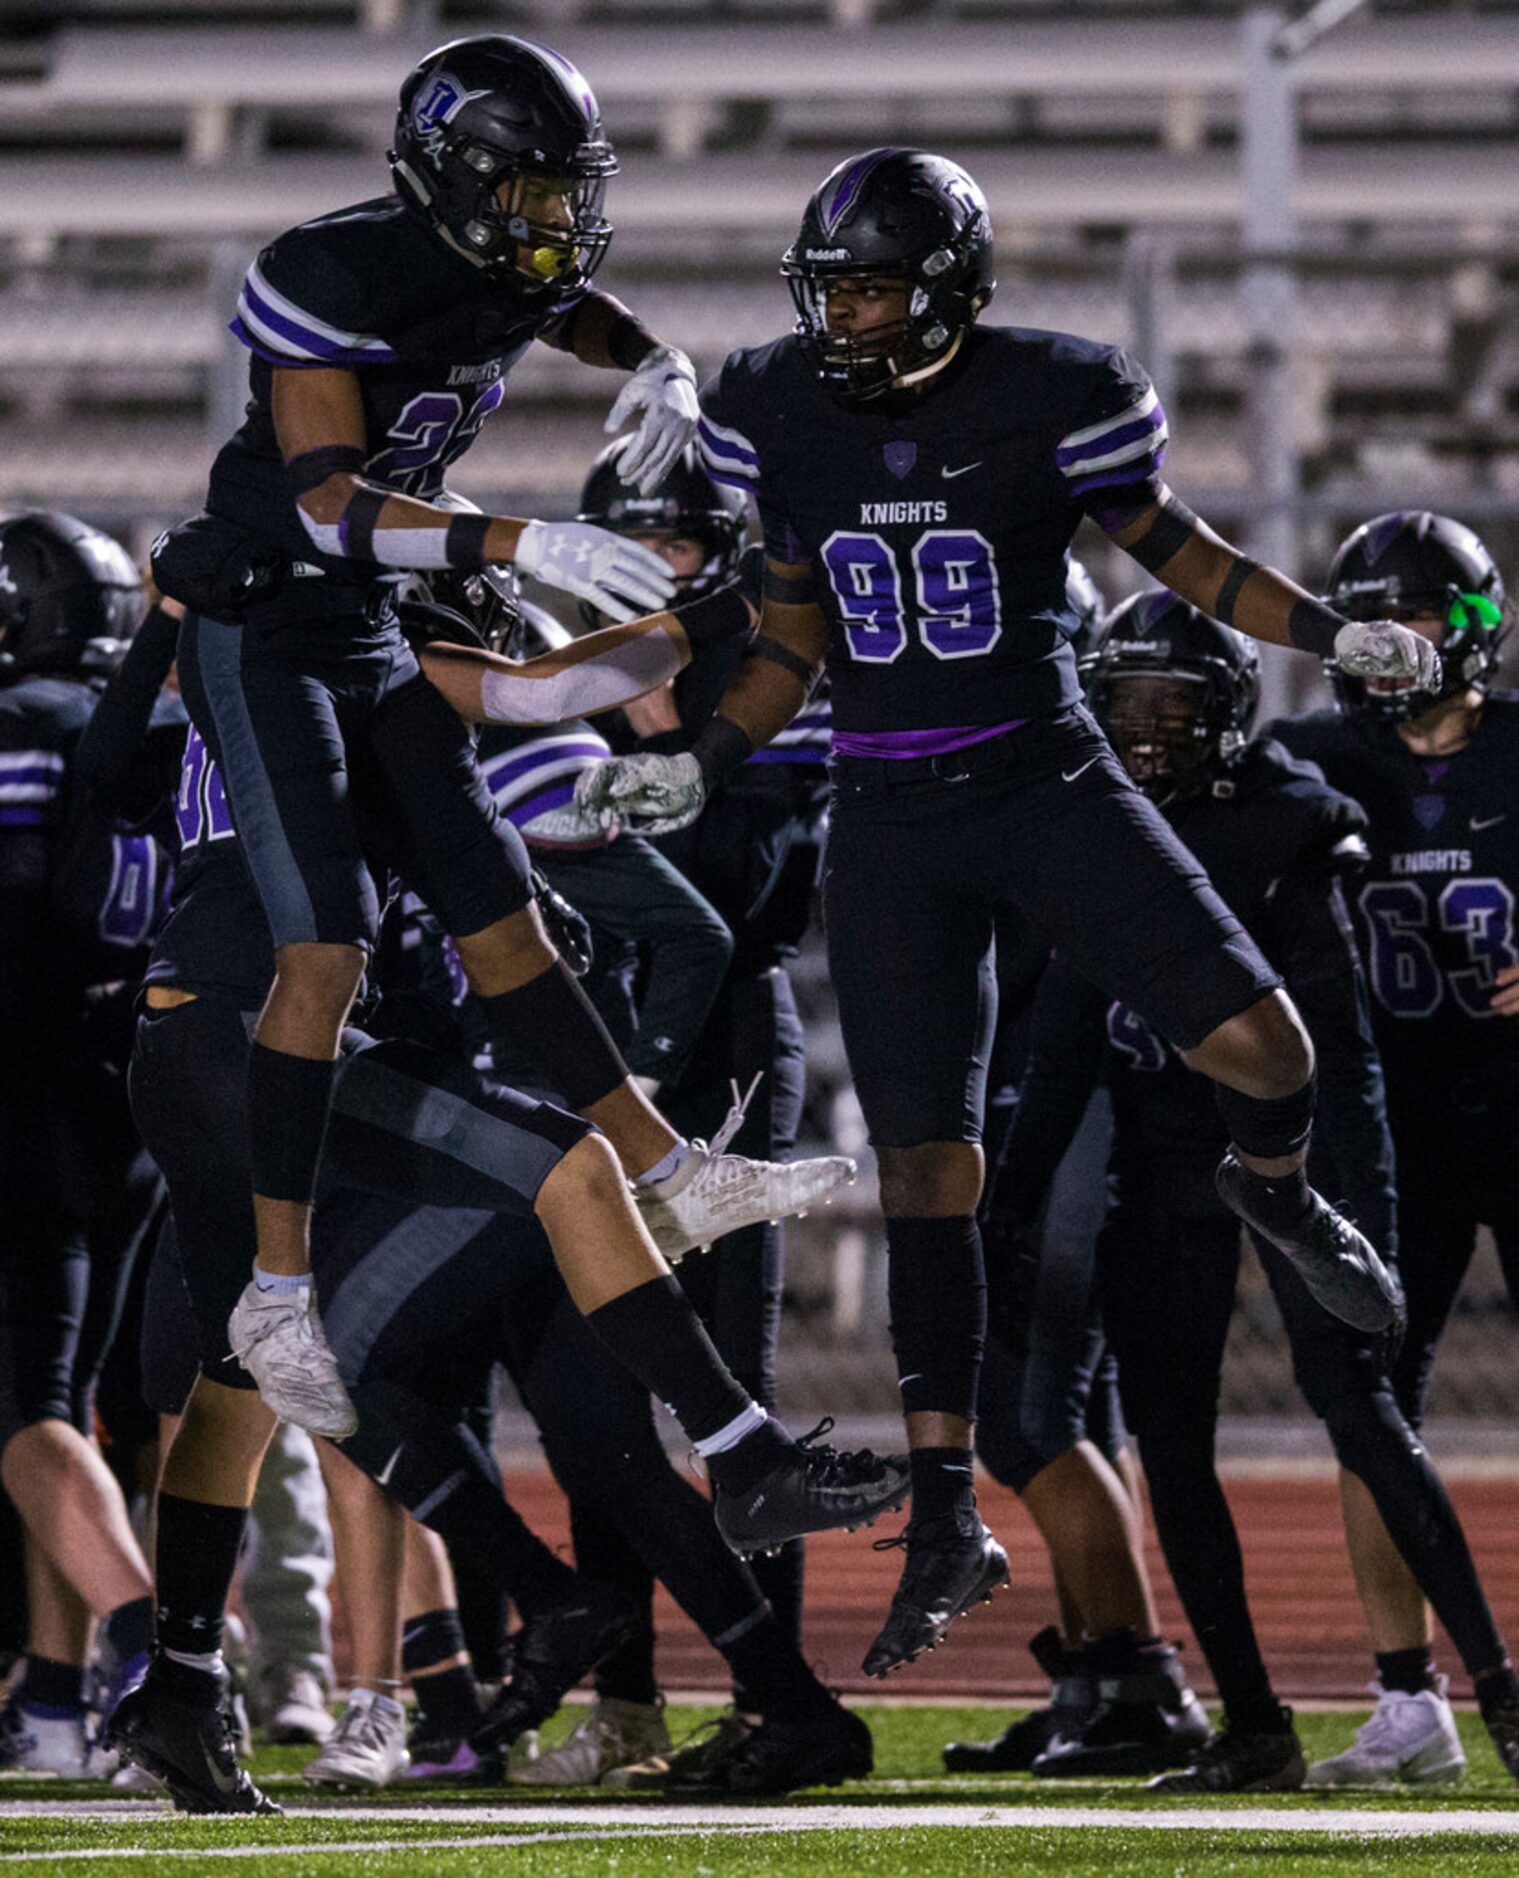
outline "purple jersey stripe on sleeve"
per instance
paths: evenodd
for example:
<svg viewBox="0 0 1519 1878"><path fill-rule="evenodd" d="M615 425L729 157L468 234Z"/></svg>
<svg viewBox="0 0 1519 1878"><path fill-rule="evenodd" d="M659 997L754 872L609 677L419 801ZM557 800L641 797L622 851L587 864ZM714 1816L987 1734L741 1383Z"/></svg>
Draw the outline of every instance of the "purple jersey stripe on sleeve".
<svg viewBox="0 0 1519 1878"><path fill-rule="evenodd" d="M736 437L718 433L706 418L700 418L698 424L698 432L703 446L714 454L758 466L759 460L757 453L750 447L737 441Z"/></svg>
<svg viewBox="0 0 1519 1878"><path fill-rule="evenodd" d="M9 807L0 806L0 827L42 826L48 818L46 810L38 805Z"/></svg>
<svg viewBox="0 0 1519 1878"><path fill-rule="evenodd" d="M1166 426L1166 417L1158 403L1153 410L1145 416L1120 424L1114 429L1075 445L1060 445L1056 452L1057 461L1063 466L1109 452Z"/></svg>
<svg viewBox="0 0 1519 1878"><path fill-rule="evenodd" d="M590 737L573 740L557 741L547 746L531 746L519 756L504 758L486 767L484 772L487 783L493 793L499 794L519 778L550 763L559 763L567 759L580 759L590 762L607 759L611 750L604 740Z"/></svg>
<svg viewBox="0 0 1519 1878"><path fill-rule="evenodd" d="M566 781L513 803L506 812L513 824L521 828L543 813L569 805L573 799L575 785L573 781Z"/></svg>
<svg viewBox="0 0 1519 1878"><path fill-rule="evenodd" d="M248 350L271 365L294 369L328 369L333 362L320 359L299 359L284 353L274 351L248 328L239 316L228 323L228 329Z"/></svg>
<svg viewBox="0 0 1519 1878"><path fill-rule="evenodd" d="M744 475L718 467L709 461L706 466L708 474L713 481L743 491L752 493L758 485L758 477Z"/></svg>
<svg viewBox="0 0 1519 1878"><path fill-rule="evenodd" d="M1072 493L1081 495L1103 488L1147 480L1157 473L1164 461L1166 447L1162 446L1156 450L1103 473L1076 479L1071 484Z"/></svg>

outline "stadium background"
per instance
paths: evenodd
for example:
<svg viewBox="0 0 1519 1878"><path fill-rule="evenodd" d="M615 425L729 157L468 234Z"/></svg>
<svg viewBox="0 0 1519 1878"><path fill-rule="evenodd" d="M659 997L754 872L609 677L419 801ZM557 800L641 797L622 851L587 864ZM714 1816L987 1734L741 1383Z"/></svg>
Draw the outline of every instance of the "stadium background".
<svg viewBox="0 0 1519 1878"><path fill-rule="evenodd" d="M591 76L624 165L608 199L618 236L602 278L708 370L733 346L773 337L792 317L775 265L810 188L849 150L892 141L943 148L973 169L990 198L1001 261L993 317L1130 343L1152 370L1173 420L1171 479L1200 513L1312 585L1345 529L1391 506L1433 505L1476 525L1519 579L1519 5L1322 4L1308 11L1101 0L134 0L0 0L0 506L61 506L116 531L141 555L159 528L198 506L210 457L241 411L247 359L225 327L247 259L278 228L382 189L398 81L420 54L445 37L490 27L551 39ZM785 1405L878 1415L894 1406L880 1243L868 1174L843 1211L794 1231L783 1367ZM458 472L457 487L497 512L569 514L614 385L541 347L514 372L510 398ZM1433 1446L1500 1469L1514 1447L1515 1338L1486 1247L1435 1372ZM1241 1292L1226 1383L1226 1450L1274 1473L1318 1473L1328 1449L1300 1413L1270 1299L1252 1266ZM811 1052L810 1135L858 1148L860 1132L817 943L798 964ZM1267 710L1314 701L1313 672L1267 649ZM1110 600L1132 590L1138 571L1098 537L1077 543ZM1299 1545L1296 1501L1264 1493L1251 1527ZM1477 1483L1487 1558L1511 1509L1507 1490ZM1310 1659L1313 1628L1288 1598L1282 1624Z"/></svg>

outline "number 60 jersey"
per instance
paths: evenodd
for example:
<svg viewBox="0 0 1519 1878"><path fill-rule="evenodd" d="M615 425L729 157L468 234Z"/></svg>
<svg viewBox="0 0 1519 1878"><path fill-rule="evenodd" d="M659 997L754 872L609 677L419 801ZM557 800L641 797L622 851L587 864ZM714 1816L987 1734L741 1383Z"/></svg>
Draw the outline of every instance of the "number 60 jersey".
<svg viewBox="0 0 1519 1878"><path fill-rule="evenodd" d="M1457 1107L1519 1097L1519 1022L1491 1012L1495 972L1519 961L1519 696L1495 693L1485 703L1477 730L1465 748L1442 760L1422 759L1411 753L1392 725L1369 715L1325 712L1276 724L1270 731L1296 755L1316 763L1333 787L1357 800L1367 813L1371 864L1361 884L1347 888L1370 986L1375 1032L1394 1096L1417 1094L1431 1111L1452 1097Z"/></svg>
<svg viewBox="0 0 1519 1878"><path fill-rule="evenodd" d="M1065 708L1081 696L1069 640L1079 624L1066 599L1066 552L1082 514L1153 486L1166 443L1166 421L1144 371L1119 350L1062 334L1016 328L971 328L955 358L921 392L848 410L833 400L796 337L734 353L702 394L701 446L710 474L757 497L769 554L778 561L815 564L829 621L827 656L836 733L859 734L998 725Z"/></svg>

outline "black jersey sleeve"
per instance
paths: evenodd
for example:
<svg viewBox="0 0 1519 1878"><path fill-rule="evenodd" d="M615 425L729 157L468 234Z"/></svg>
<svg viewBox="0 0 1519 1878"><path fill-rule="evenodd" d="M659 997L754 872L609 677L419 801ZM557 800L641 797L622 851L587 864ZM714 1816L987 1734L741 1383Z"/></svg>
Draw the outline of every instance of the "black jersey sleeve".
<svg viewBox="0 0 1519 1878"><path fill-rule="evenodd" d="M703 463L714 481L747 494L755 500L760 517L765 553L778 561L795 564L811 558L790 523L782 497L765 465L766 419L761 385L751 353L735 352L701 391L698 441Z"/></svg>
<svg viewBox="0 0 1519 1878"><path fill-rule="evenodd" d="M341 251L319 224L292 229L260 252L246 273L230 330L246 347L272 365L299 368L341 367L350 369L396 363L397 353L372 328L377 297L373 286L354 265L352 243Z"/></svg>
<svg viewBox="0 0 1519 1878"><path fill-rule="evenodd" d="M1157 483L1168 437L1166 416L1147 373L1126 351L1115 349L1102 352L1080 367L1069 425L1056 443L1056 464L1074 501L1086 510L1098 509L1112 501L1110 492L1121 487L1128 491Z"/></svg>

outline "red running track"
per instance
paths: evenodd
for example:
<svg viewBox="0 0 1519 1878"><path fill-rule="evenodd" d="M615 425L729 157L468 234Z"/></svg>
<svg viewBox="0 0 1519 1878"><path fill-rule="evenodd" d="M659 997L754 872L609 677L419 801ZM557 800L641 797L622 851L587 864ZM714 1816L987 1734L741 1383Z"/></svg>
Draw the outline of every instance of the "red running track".
<svg viewBox="0 0 1519 1878"><path fill-rule="evenodd" d="M1287 1699L1360 1697L1373 1671L1340 1531L1336 1485L1331 1478L1267 1478L1249 1474L1225 1482L1245 1552L1249 1591L1264 1652L1281 1696ZM1013 1559L1013 1588L959 1622L945 1645L884 1685L894 1695L991 1698L1037 1693L1043 1685L1025 1650L1026 1640L1055 1616L1055 1602L1045 1553L1014 1495L983 1479L979 1486L984 1514ZM894 1519L869 1532L824 1535L808 1542L805 1650L830 1685L856 1693L884 1687L860 1676L858 1664L886 1609L898 1575L901 1553L872 1551L872 1537L895 1529ZM1519 1642L1519 1480L1471 1479L1450 1484L1500 1624ZM661 1590L657 1610L660 1677L667 1689L723 1689L723 1667L713 1651ZM543 1537L568 1549L568 1527L558 1490L545 1472L513 1472L508 1483L515 1505ZM1166 1635L1185 1641L1188 1669L1201 1693L1212 1689L1152 1540L1149 1559ZM1442 1636L1436 1652L1457 1693L1470 1693L1453 1651Z"/></svg>

